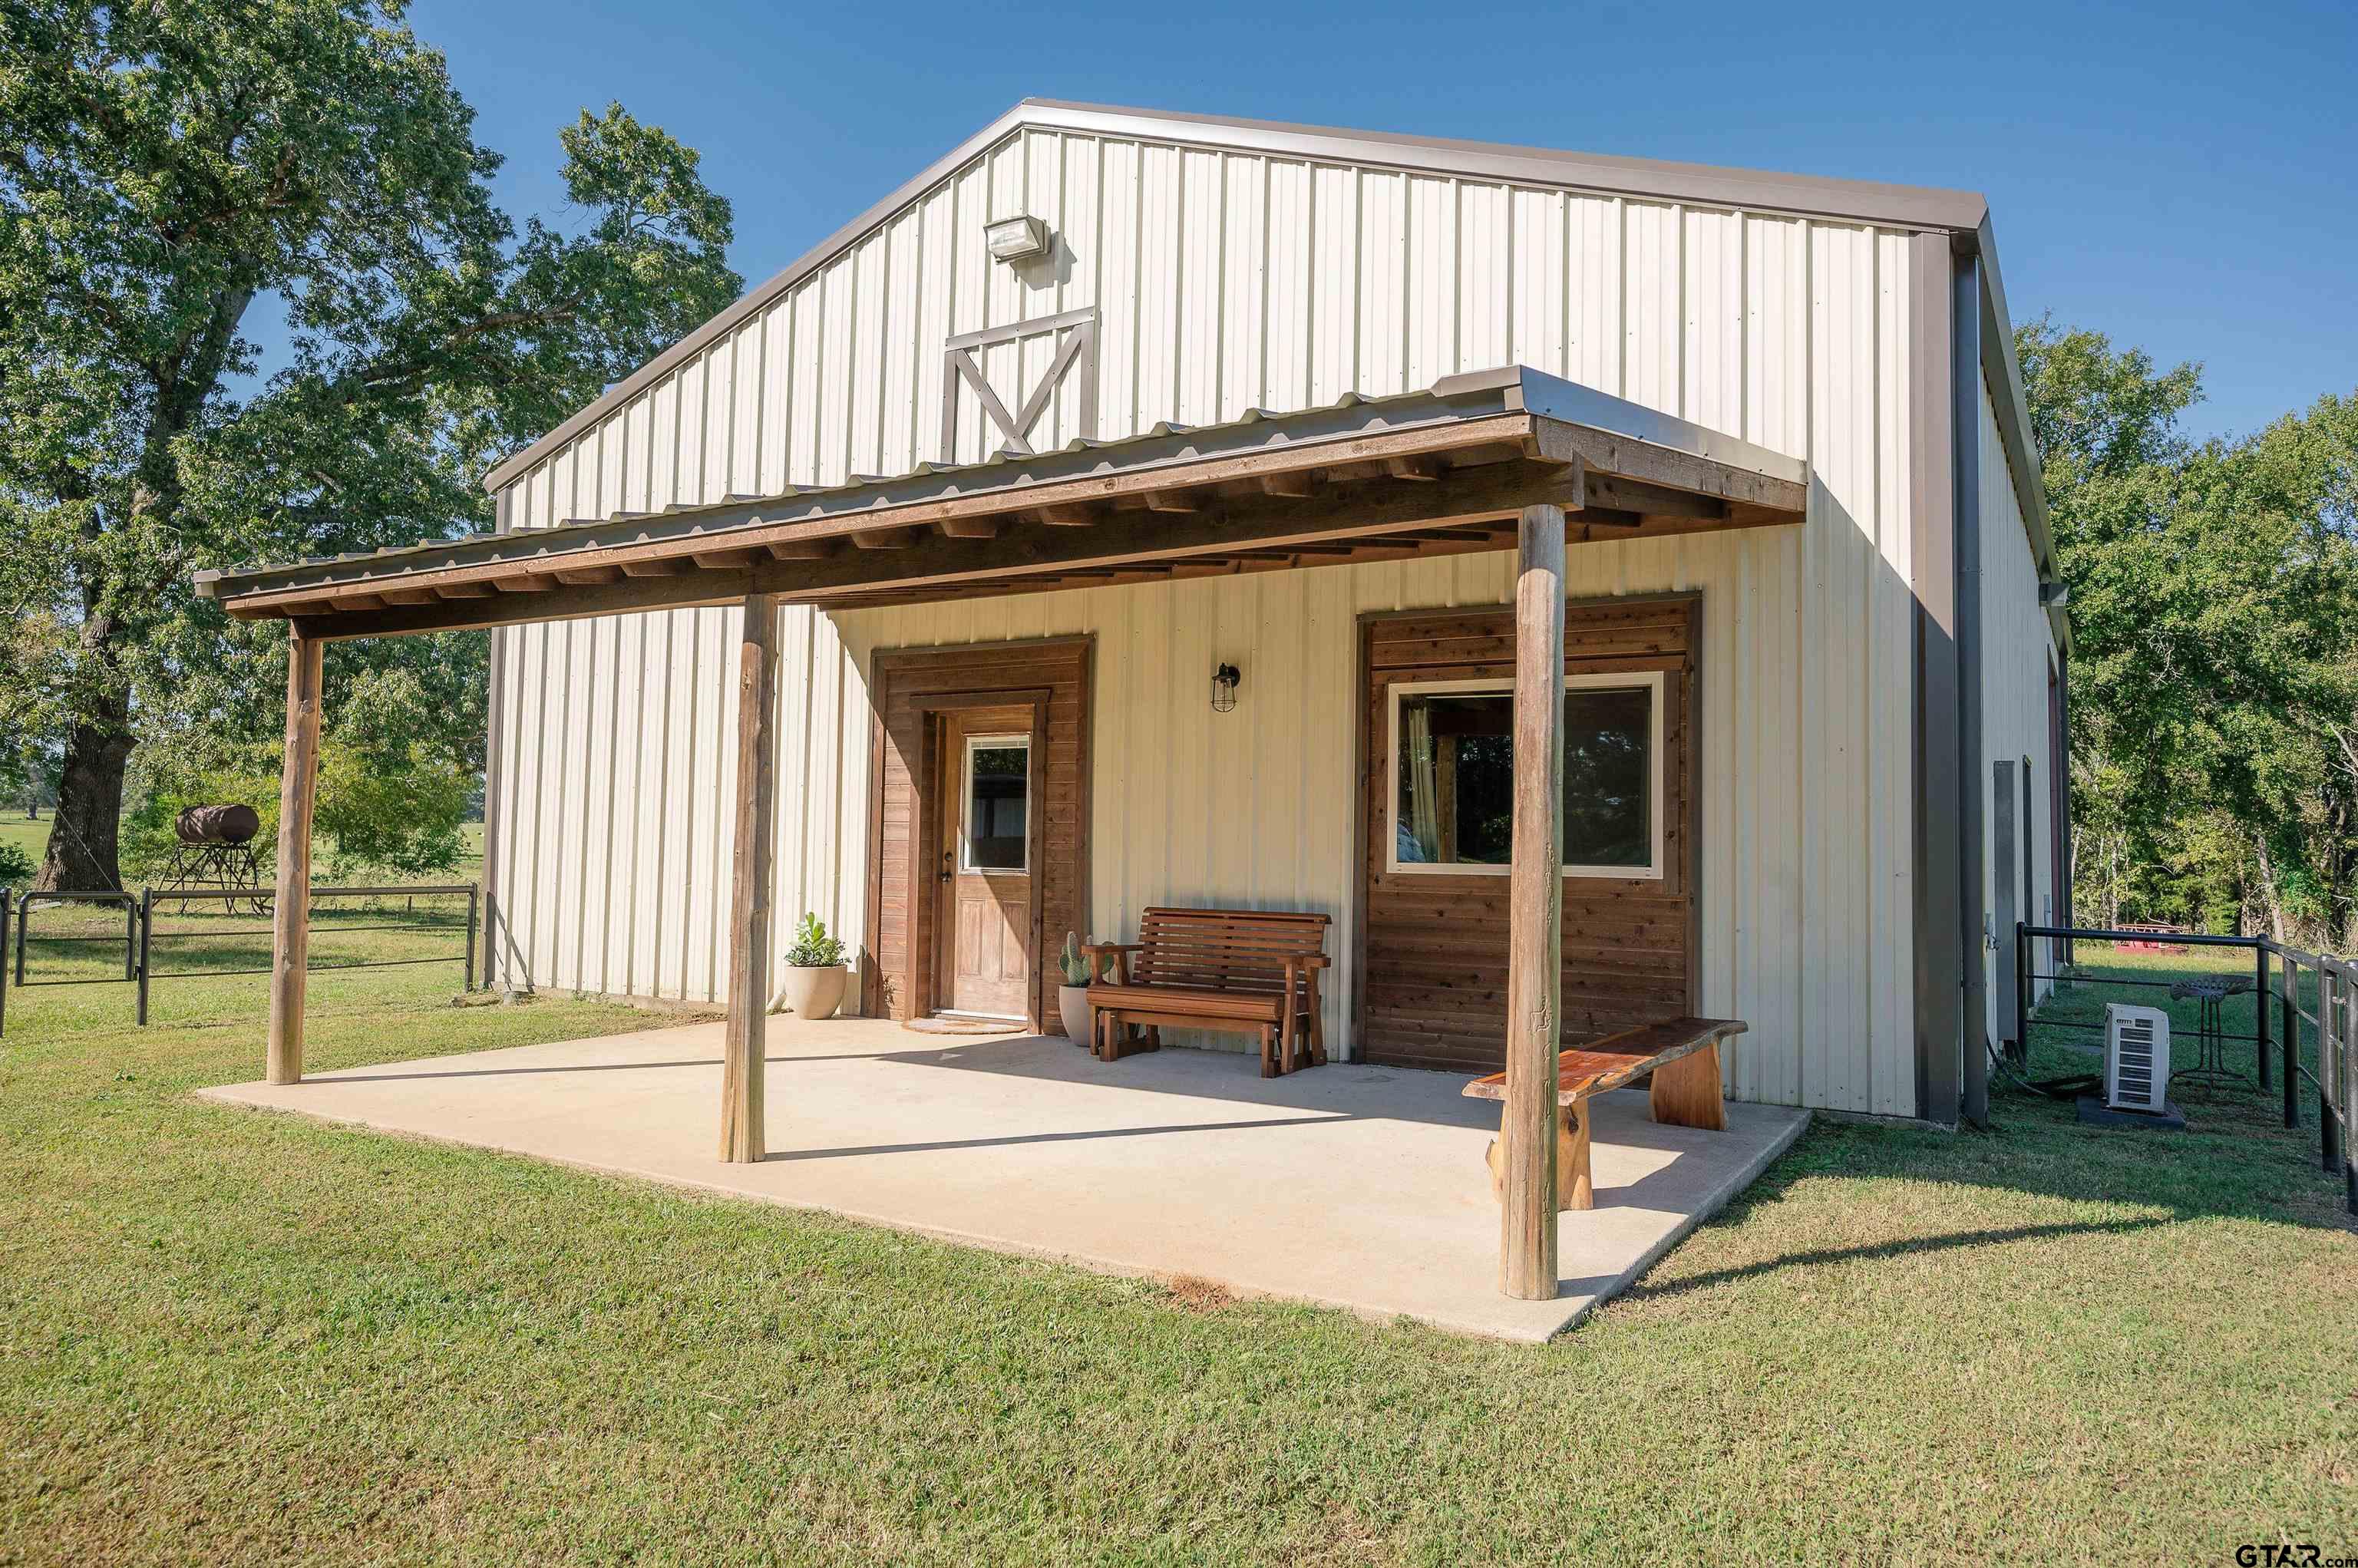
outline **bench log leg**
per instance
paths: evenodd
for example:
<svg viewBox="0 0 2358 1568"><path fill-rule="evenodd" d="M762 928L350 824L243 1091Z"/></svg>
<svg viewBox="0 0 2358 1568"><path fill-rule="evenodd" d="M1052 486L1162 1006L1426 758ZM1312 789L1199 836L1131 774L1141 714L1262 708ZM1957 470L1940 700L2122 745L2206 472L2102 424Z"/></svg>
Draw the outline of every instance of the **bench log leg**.
<svg viewBox="0 0 2358 1568"><path fill-rule="evenodd" d="M1718 1047L1716 1042L1653 1071L1650 1094L1651 1117L1656 1122L1724 1131L1725 1122Z"/></svg>
<svg viewBox="0 0 2358 1568"><path fill-rule="evenodd" d="M1093 1031L1092 1050L1100 1060L1110 1063L1136 1054L1159 1050L1161 1046L1159 1025L1134 1025L1120 1009L1109 1008L1097 1012Z"/></svg>
<svg viewBox="0 0 2358 1568"><path fill-rule="evenodd" d="M1561 1108L1557 1142L1557 1206L1560 1211L1586 1211L1595 1208L1589 1118L1583 1101ZM1502 1198L1504 1179L1499 1140L1492 1140L1487 1153L1494 1198Z"/></svg>

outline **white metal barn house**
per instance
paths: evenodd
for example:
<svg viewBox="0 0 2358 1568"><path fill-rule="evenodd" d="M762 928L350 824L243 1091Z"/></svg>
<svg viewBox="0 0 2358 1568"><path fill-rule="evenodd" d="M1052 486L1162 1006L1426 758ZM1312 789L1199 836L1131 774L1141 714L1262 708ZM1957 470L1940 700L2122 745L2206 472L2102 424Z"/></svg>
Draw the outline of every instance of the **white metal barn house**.
<svg viewBox="0 0 2358 1568"><path fill-rule="evenodd" d="M1560 1037L1569 1045L1666 1013L1745 1020L1725 1086L1734 1098L1945 1121L1976 1113L1986 1042L2012 1033L2011 925L2060 914L2065 838L2057 744L2068 640L1985 202L1966 193L1053 103L1024 102L492 474L501 534L359 560L266 570L209 584L240 613L286 613L301 638L492 625L495 675L487 853L497 983L639 997L741 999L730 972L741 731L773 750L768 913L780 931L814 910L857 949L851 1011L1002 1014L1056 1030L1054 954L1066 934L1128 943L1150 907L1311 911L1329 915L1323 1037L1342 1058L1487 1073L1507 1049L1514 676L1519 571L1534 515L1561 521L1563 671ZM747 603L775 618L769 722L740 723L741 655Z"/></svg>
<svg viewBox="0 0 2358 1568"><path fill-rule="evenodd" d="M489 478L512 530L763 496L992 457L1427 391L1448 378L1519 364L1801 462L1807 514L1784 525L1617 540L1603 529L1568 552L1574 602L1692 595L1696 621L1689 1011L1749 1021L1728 1088L1736 1098L1948 1120L2011 991L1980 914L2037 917L2055 906L2054 711L2065 635L2042 594L2052 560L1985 202L1969 195L1027 102ZM1511 550L1037 591L882 609L782 609L775 905L785 921L807 908L864 944L864 1006L880 1006L878 661L905 650L968 651L979 669L1041 639L1086 639L1084 883L1069 928L1123 940L1149 905L1319 908L1336 917L1326 1032L1346 1056L1372 1056L1368 969L1400 958L1370 927L1363 795L1364 618L1413 611L1496 611L1511 600ZM719 999L725 982L735 611L704 608L501 631L491 862L517 982L582 991ZM1000 261L992 225L1028 216L1044 254ZM1239 671L1234 711L1212 711L1209 677L1221 663Z"/></svg>

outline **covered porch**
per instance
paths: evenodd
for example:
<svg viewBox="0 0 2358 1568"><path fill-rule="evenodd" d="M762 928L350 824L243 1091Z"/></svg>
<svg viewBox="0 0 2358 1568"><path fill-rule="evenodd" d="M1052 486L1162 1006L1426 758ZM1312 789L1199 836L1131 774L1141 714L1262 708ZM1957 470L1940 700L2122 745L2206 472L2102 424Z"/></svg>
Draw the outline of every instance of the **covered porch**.
<svg viewBox="0 0 2358 1568"><path fill-rule="evenodd" d="M1511 856L1497 925L1507 1078L1503 1108L1456 1107L1390 1123L1456 1130L1477 1142L1445 1180L1466 1194L1460 1248L1422 1250L1388 1225L1342 1250L1325 1203L1303 1202L1301 1213L1347 1270L1415 1269L1446 1257L1461 1289L1548 1303L1592 1275L1559 1266L1554 1058L1567 1013L1559 991L1565 866L1562 757L1568 545L1799 524L1809 494L1802 463L1738 438L1519 367L1446 379L1424 392L1189 430L1170 427L1037 455L1013 446L990 463L563 524L357 557L201 577L199 587L240 617L287 619L291 639L277 906L280 929L266 1076L294 1103L315 1108L330 1091L302 1083L303 938L323 650L328 642L708 605L741 605L727 900L726 1020L715 1056L720 1164L755 1166L807 1141L812 1114L801 1061L769 1095L777 773L777 610L791 603L845 611L1349 564L1513 552L1511 621L1484 644L1511 682ZM1501 1203L1467 1177L1493 1130L1501 1141ZM955 1141L971 1111L953 1101L914 1139ZM1330 1203L1352 1209L1368 1158L1343 1158ZM1600 1193L1616 1185L1609 1103L1598 1124ZM1175 1053L1141 1073L1228 1072L1225 1058L1197 1069ZM1036 897L1031 918L1035 965L1055 934ZM1187 1203L1187 1225L1234 1229L1233 1215ZM869 1147L880 1133L847 1124L827 1146ZM1457 1077L1394 1074L1428 1081L1419 1097L1456 1093ZM932 858L902 856L903 876L922 884ZM1155 1202L1189 1190L1166 1169ZM730 1187L707 1154L699 1182ZM1563 1322L1553 1304L1533 1309L1532 1321ZM1037 1074L1001 1076L1043 1094ZM1307 1284L1275 1292L1326 1299ZM871 863L892 858L871 837ZM1592 1212L1566 1225L1607 1225Z"/></svg>
<svg viewBox="0 0 2358 1568"><path fill-rule="evenodd" d="M1503 1338L1541 1341L1574 1325L1751 1182L1801 1130L1806 1111L1737 1104L1719 1134L1653 1123L1637 1090L1605 1097L1595 1119L1596 1208L1562 1216L1559 1272L1552 1300L1517 1301L1494 1289L1497 1211L1482 1161L1499 1108L1463 1098L1461 1076L1341 1064L1269 1080L1230 1054L1172 1049L1105 1065L1060 1037L927 1038L886 1021L771 1019L764 1057L773 1083L792 1086L791 1109L772 1117L764 1159L718 1163L709 1146L726 1029L717 1022L313 1075L297 1086L254 1083L205 1091L214 1100L535 1157L857 1219L1112 1272L1211 1284L1236 1294L1293 1300Z"/></svg>

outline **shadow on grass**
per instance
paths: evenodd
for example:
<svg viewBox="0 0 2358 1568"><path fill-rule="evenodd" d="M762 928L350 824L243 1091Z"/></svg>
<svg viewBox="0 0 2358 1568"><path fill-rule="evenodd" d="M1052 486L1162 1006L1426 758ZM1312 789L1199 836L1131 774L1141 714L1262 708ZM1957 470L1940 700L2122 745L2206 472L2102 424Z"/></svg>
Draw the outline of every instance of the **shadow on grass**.
<svg viewBox="0 0 2358 1568"><path fill-rule="evenodd" d="M1724 1284L1788 1270L1864 1260L1877 1260L2071 1236L2131 1234L2180 1223L2180 1216L2151 1216L2129 1219L1988 1228L1903 1238L1887 1242L1793 1252L1750 1263L1674 1280L1658 1286L1638 1285L1626 1293L1631 1302L1666 1300Z"/></svg>

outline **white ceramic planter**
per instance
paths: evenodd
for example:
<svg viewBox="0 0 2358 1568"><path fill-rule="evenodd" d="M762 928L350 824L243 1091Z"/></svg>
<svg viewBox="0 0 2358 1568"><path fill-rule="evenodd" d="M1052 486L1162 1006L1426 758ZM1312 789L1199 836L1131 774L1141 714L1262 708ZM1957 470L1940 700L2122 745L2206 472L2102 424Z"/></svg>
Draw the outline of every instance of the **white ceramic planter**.
<svg viewBox="0 0 2358 1568"><path fill-rule="evenodd" d="M1067 1037L1076 1044L1087 1045L1089 1011L1087 1000L1088 986L1060 985L1058 996L1060 1015Z"/></svg>
<svg viewBox="0 0 2358 1568"><path fill-rule="evenodd" d="M815 1020L833 1017L841 1002L848 980L848 967L840 964L821 968L787 968L778 993L777 1007L803 1018Z"/></svg>

